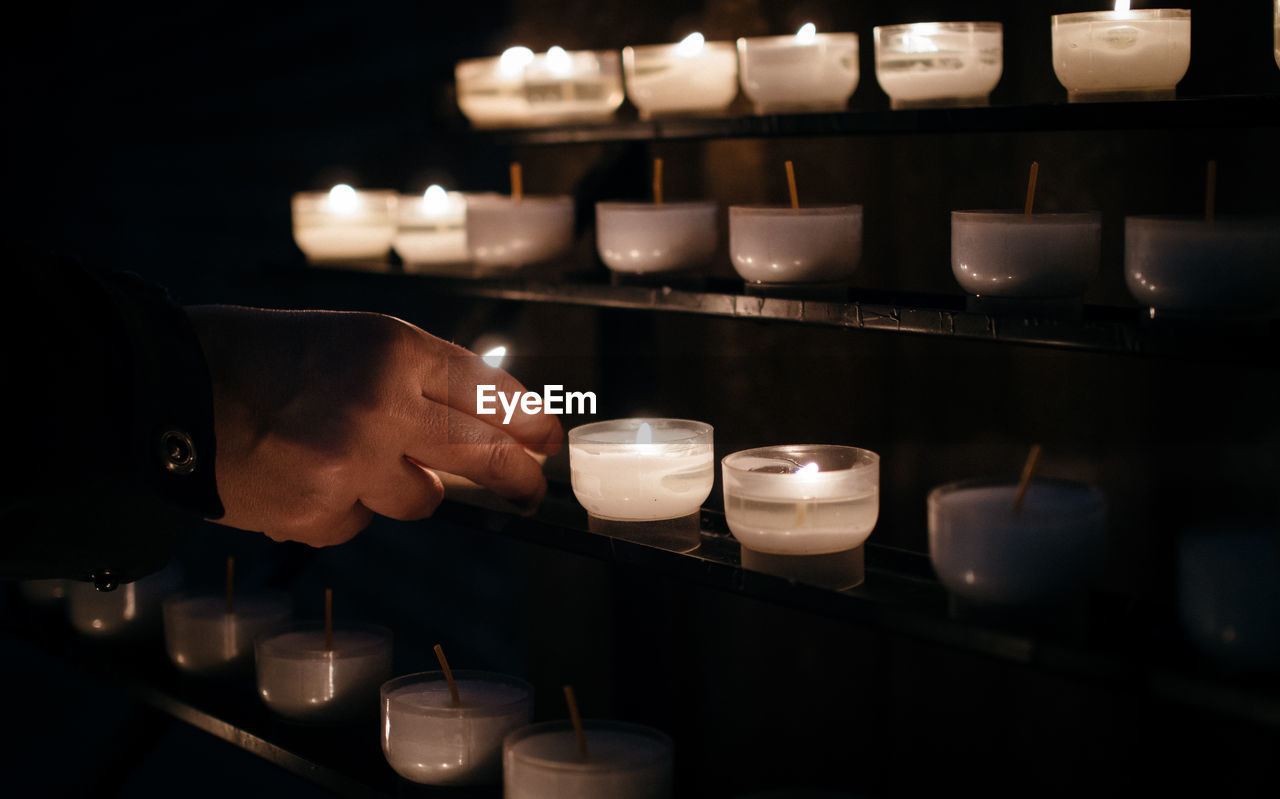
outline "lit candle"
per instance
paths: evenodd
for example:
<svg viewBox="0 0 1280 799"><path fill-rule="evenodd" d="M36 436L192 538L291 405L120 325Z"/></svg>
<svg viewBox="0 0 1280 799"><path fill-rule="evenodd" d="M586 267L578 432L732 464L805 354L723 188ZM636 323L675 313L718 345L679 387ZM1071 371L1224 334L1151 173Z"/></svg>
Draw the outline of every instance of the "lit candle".
<svg viewBox="0 0 1280 799"><path fill-rule="evenodd" d="M396 207L398 194L391 191L358 191L346 184L338 184L327 192L303 192L292 195L293 238L311 263L340 261L375 269L383 269L396 231Z"/></svg>
<svg viewBox="0 0 1280 799"><path fill-rule="evenodd" d="M572 489L580 503L594 517L616 521L652 521L678 518L697 513L710 493L714 477L713 428L702 422L671 419L622 419L593 423L573 428L568 434Z"/></svg>
<svg viewBox="0 0 1280 799"><path fill-rule="evenodd" d="M608 120L625 99L618 53L611 51L567 51L557 46L538 56L526 47L511 47L499 57L462 60L454 68L459 107L472 123L480 127L552 124Z"/></svg>
<svg viewBox="0 0 1280 799"><path fill-rule="evenodd" d="M642 118L663 114L724 111L730 104L738 92L738 59L734 44L727 42L706 42L700 33L692 33L678 44L626 47L622 52L627 95L639 110Z"/></svg>
<svg viewBox="0 0 1280 799"><path fill-rule="evenodd" d="M272 633L282 628L288 621L292 606L288 596L276 591L268 594L236 596L233 610L228 611L226 596L171 596L162 603L166 649L172 662L182 671L203 676L221 676L250 671L253 661L253 641L257 636Z"/></svg>
<svg viewBox="0 0 1280 799"><path fill-rule="evenodd" d="M254 642L258 691L265 704L275 713L292 720L306 722L334 722L376 713L380 686L390 678L392 646L391 632L383 627L346 625L332 630L332 648L327 648L324 625L317 623L295 625L274 635L260 637Z"/></svg>
<svg viewBox="0 0 1280 799"><path fill-rule="evenodd" d="M976 296L1047 298L1082 296L1087 283L1098 271L1101 255L1101 214L1096 212L1027 214L1022 211L953 211L951 215L951 262L954 276L965 291Z"/></svg>
<svg viewBox="0 0 1280 799"><path fill-rule="evenodd" d="M850 278L860 262L862 249L862 205L816 205L795 209L790 207L763 206L730 206L729 211L729 253L735 270L747 282L773 284L838 282Z"/></svg>
<svg viewBox="0 0 1280 799"><path fill-rule="evenodd" d="M718 205L711 201L662 203L600 202L596 204L597 251L606 266L615 272L639 274L672 272L702 266L710 261L716 249L718 234L716 221Z"/></svg>
<svg viewBox="0 0 1280 799"><path fill-rule="evenodd" d="M430 185L421 196L400 196L398 203L398 225L393 245L407 272L426 273L440 272L440 265L457 265L468 261L466 230L466 199L461 192L448 192L440 185Z"/></svg>
<svg viewBox="0 0 1280 799"><path fill-rule="evenodd" d="M818 34L813 23L807 23L793 36L751 37L737 39L742 89L760 114L799 111L819 111L844 110L859 81L858 38L854 33Z"/></svg>
<svg viewBox="0 0 1280 799"><path fill-rule="evenodd" d="M1117 0L1115 11L1087 12L1052 16L1052 54L1054 70L1072 102L1096 100L1173 99L1176 85L1186 73L1190 58L1191 11L1179 9L1154 9L1130 10L1128 0Z"/></svg>
<svg viewBox="0 0 1280 799"><path fill-rule="evenodd" d="M862 546L872 531L879 515L879 455L868 450L838 445L794 445L757 448L733 453L722 460L726 521L732 533L744 547L767 554L811 555L841 552Z"/></svg>
<svg viewBox="0 0 1280 799"><path fill-rule="evenodd" d="M1002 24L993 22L954 22L950 23L923 23L874 27L876 77L880 86L890 98L892 108L939 106L980 106L989 104L989 95L1001 78L1003 62Z"/></svg>
<svg viewBox="0 0 1280 799"><path fill-rule="evenodd" d="M441 671L426 672L397 678L383 685L381 691L382 723L382 747L389 764L401 776L413 782L436 785L450 785L496 783L500 780L502 743L507 734L530 723L532 719L533 688L528 683L508 676L478 671L456 670L454 674L461 704L453 704L449 686Z"/></svg>
<svg viewBox="0 0 1280 799"><path fill-rule="evenodd" d="M577 736L570 722L560 721L530 725L508 735L503 746L504 796L509 799L666 799L671 796L673 777L673 746L670 738L660 731L643 726L612 721L586 720L583 724L587 747L587 758L582 757Z"/></svg>
<svg viewBox="0 0 1280 799"><path fill-rule="evenodd" d="M468 196L467 237L470 255L478 271L503 271L560 257L573 247L574 211L573 198L569 196L524 196L520 199L494 194Z"/></svg>
<svg viewBox="0 0 1280 799"><path fill-rule="evenodd" d="M1269 314L1280 309L1280 217L1225 217L1220 215L1209 221L1202 217L1132 216L1125 219L1125 278L1130 293L1144 306L1154 310L1210 314Z"/></svg>
<svg viewBox="0 0 1280 799"><path fill-rule="evenodd" d="M1018 510L1014 506L1018 486L1016 482L973 480L943 485L930 492L927 502L930 558L941 583L955 595L976 606L1009 608L1051 605L1082 595L1098 568L1104 545L1107 507L1102 493L1090 485L1067 481L1033 479Z"/></svg>

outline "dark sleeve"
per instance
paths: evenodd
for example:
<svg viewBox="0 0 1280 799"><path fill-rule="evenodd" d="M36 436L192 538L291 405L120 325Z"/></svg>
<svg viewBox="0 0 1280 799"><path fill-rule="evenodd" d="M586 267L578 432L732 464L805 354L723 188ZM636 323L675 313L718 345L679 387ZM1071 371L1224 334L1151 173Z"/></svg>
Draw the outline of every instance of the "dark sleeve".
<svg viewBox="0 0 1280 799"><path fill-rule="evenodd" d="M7 430L3 455L8 475L0 485L0 578L68 577L110 584L134 580L163 566L177 534L202 518L219 518L223 511L216 492L211 384L202 350L186 314L161 290L132 275L91 272L68 259L52 257L19 244L6 244L0 329Z"/></svg>

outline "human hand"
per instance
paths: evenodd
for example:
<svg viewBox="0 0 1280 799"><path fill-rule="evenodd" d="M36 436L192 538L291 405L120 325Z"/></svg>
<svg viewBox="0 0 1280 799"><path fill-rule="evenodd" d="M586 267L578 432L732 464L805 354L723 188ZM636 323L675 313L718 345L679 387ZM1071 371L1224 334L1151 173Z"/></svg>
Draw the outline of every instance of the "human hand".
<svg viewBox="0 0 1280 799"><path fill-rule="evenodd" d="M507 425L498 417L475 414L476 384L494 384L503 392L524 390L515 379L464 349L434 337L401 320L378 314L317 311L275 311L225 306L195 306L187 309L205 353L213 382L217 486L227 514L218 522L237 528L261 531L276 540L292 540L320 546L345 542L365 527L375 513L402 520L429 517L443 497L443 485L432 469L463 476L522 506L536 506L546 491L540 465L529 453L548 455L559 449L563 434L555 415L516 413Z"/></svg>

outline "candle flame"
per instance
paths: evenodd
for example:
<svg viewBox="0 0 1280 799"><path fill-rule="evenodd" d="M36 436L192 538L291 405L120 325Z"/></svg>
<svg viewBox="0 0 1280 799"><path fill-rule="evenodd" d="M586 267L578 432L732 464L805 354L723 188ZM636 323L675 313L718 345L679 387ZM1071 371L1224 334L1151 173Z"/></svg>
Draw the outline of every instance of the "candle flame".
<svg viewBox="0 0 1280 799"><path fill-rule="evenodd" d="M553 46L546 52L546 58L548 70L554 75L558 77L568 77L572 72L572 60L569 54L561 46Z"/></svg>
<svg viewBox="0 0 1280 799"><path fill-rule="evenodd" d="M651 426L648 422L642 422L637 430L636 439L636 444L653 444L653 434Z"/></svg>
<svg viewBox="0 0 1280 799"><path fill-rule="evenodd" d="M350 215L355 213L358 208L359 202L356 192L349 184L337 184L331 188L328 197L329 208L332 212L343 215Z"/></svg>
<svg viewBox="0 0 1280 799"><path fill-rule="evenodd" d="M422 200L422 207L424 214L431 216L443 215L448 211L449 203L448 193L443 187L434 183L425 190Z"/></svg>
<svg viewBox="0 0 1280 799"><path fill-rule="evenodd" d="M1116 0L1115 7L1115 11L1122 12L1130 11L1130 7L1131 5L1130 0Z"/></svg>
<svg viewBox="0 0 1280 799"><path fill-rule="evenodd" d="M818 462L810 462L798 468L794 473L797 474L809 475L818 473L820 469Z"/></svg>
<svg viewBox="0 0 1280 799"><path fill-rule="evenodd" d="M705 44L704 36L699 32L693 32L676 45L674 51L677 56L684 57L692 57L698 55L704 50Z"/></svg>
<svg viewBox="0 0 1280 799"><path fill-rule="evenodd" d="M486 352L481 356L483 361L491 367L496 368L501 366L507 353L507 347L502 345L494 347Z"/></svg>
<svg viewBox="0 0 1280 799"><path fill-rule="evenodd" d="M800 27L795 36L797 44L810 44L814 42L816 38L816 25L811 22L807 22Z"/></svg>
<svg viewBox="0 0 1280 799"><path fill-rule="evenodd" d="M534 52L525 46L515 46L504 51L499 60L499 72L501 76L511 78L520 75L523 71L534 59Z"/></svg>

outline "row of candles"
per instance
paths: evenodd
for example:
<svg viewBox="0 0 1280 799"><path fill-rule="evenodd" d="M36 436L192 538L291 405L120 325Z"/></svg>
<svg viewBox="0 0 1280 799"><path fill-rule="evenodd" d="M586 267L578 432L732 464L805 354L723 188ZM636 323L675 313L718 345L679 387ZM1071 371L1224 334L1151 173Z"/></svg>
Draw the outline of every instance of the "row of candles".
<svg viewBox="0 0 1280 799"><path fill-rule="evenodd" d="M520 189L519 167L513 163L513 195L465 194L433 186L421 197L401 196L391 191L357 191L344 184L324 192L298 193L293 200L294 239L312 263L361 261L383 269L393 246L409 272L479 276L509 273L523 266L564 256L573 246L574 204L570 196L525 196ZM1130 216L1125 219L1125 280L1140 305L1154 310L1199 313L1268 313L1280 307L1280 218L1223 217L1214 213L1214 166L1210 165L1204 217ZM1098 212L1034 212L1036 164L1032 165L1024 209L951 212L951 267L959 286L972 297L1023 300L1080 299L1101 265L1102 215ZM733 205L728 207L728 252L735 271L750 285L840 284L852 279L862 255L863 209L862 205L800 205L792 163L786 163L791 205ZM663 202L661 159L654 163L654 203L603 201L595 205L597 254L609 269L620 274L665 276L707 267L716 253L720 232L720 206L713 200Z"/></svg>
<svg viewBox="0 0 1280 799"><path fill-rule="evenodd" d="M724 112L742 89L757 113L843 110L859 83L859 36L853 32L820 33L808 22L792 36L742 37L735 42L708 42L697 32L674 44L626 47L620 55L612 51L567 51L557 46L540 55L524 47L512 47L497 57L463 60L454 69L459 108L477 127L510 126L608 120L621 105L625 93L645 119L656 115ZM1191 11L1180 9L1131 9L1128 0L1118 0L1113 11L1062 14L1051 16L1052 64L1071 101L1172 98L1190 63ZM1003 28L999 22L932 22L874 27L875 77L895 108L986 105L1003 72ZM1276 61L1280 66L1280 41L1277 37Z"/></svg>

